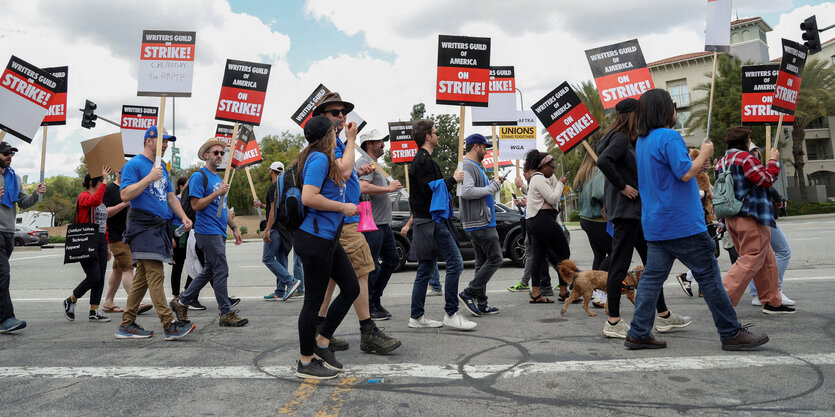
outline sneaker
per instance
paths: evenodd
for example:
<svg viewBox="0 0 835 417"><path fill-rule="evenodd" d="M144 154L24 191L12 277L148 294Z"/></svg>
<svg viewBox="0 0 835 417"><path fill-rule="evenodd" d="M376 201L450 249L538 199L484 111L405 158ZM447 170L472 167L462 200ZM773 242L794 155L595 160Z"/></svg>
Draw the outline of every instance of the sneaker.
<svg viewBox="0 0 835 417"><path fill-rule="evenodd" d="M453 315L445 315L443 321L443 325L456 330L473 330L477 325L476 323L471 321L467 319L457 311Z"/></svg>
<svg viewBox="0 0 835 417"><path fill-rule="evenodd" d="M781 291L782 303L784 305L789 306L793 306L797 303L795 301L791 299L783 293Z"/></svg>
<svg viewBox="0 0 835 417"><path fill-rule="evenodd" d="M63 301L64 311L64 315L68 321L75 321L75 311L76 303L71 301L71 298L68 298Z"/></svg>
<svg viewBox="0 0 835 417"><path fill-rule="evenodd" d="M687 295L691 297L693 296L692 285L692 283L686 279L686 273L681 273L683 274L676 275L676 277L682 289L685 293Z"/></svg>
<svg viewBox="0 0 835 417"><path fill-rule="evenodd" d="M544 287L540 288L540 295L546 297L553 297L555 293L554 292L553 287Z"/></svg>
<svg viewBox="0 0 835 417"><path fill-rule="evenodd" d="M219 325L222 327L242 327L249 323L248 319L238 316L237 314L240 310L231 310L226 314L221 314L219 320Z"/></svg>
<svg viewBox="0 0 835 417"><path fill-rule="evenodd" d="M230 303L230 307L234 307L240 303L242 299L233 297L228 297ZM205 310L205 307L204 308Z"/></svg>
<svg viewBox="0 0 835 417"><path fill-rule="evenodd" d="M529 286L520 281L521 282L518 282L512 286L507 288L508 291L513 292L527 292L531 289L530 288Z"/></svg>
<svg viewBox="0 0 835 417"><path fill-rule="evenodd" d="M631 327L623 320L618 321L615 325L610 324L608 320L606 320L604 326L603 335L610 338L618 338L625 339L627 336L627 332Z"/></svg>
<svg viewBox="0 0 835 417"><path fill-rule="evenodd" d="M329 347L331 351L343 351L349 349L349 342L335 337L331 337L329 341Z"/></svg>
<svg viewBox="0 0 835 417"><path fill-rule="evenodd" d="M764 334L754 334L747 329L752 326L751 324L740 327L740 328L735 336L731 339L722 343L722 350L734 351L748 349L760 346L768 342L769 340L768 336Z"/></svg>
<svg viewBox="0 0 835 417"><path fill-rule="evenodd" d="M443 294L442 290L438 288L432 288L428 293L427 295L430 296L442 296Z"/></svg>
<svg viewBox="0 0 835 417"><path fill-rule="evenodd" d="M155 332L146 330L137 324L132 322L129 326L119 326L116 333L115 332L115 337L121 339L130 339L135 338L139 339L144 338L149 338L153 336Z"/></svg>
<svg viewBox="0 0 835 417"><path fill-rule="evenodd" d="M792 314L796 312L795 308L782 304L780 306L774 307L766 303L763 307L762 312L766 314Z"/></svg>
<svg viewBox="0 0 835 417"><path fill-rule="evenodd" d="M313 358L308 365L302 365L301 361L297 361L297 370L295 374L297 377L305 379L313 379L320 380L336 378L340 372L326 368L321 360Z"/></svg>
<svg viewBox="0 0 835 417"><path fill-rule="evenodd" d="M411 318L409 320L408 327L413 328L439 328L443 326L443 323L440 321L433 320L426 318L424 315L417 319Z"/></svg>
<svg viewBox="0 0 835 417"><path fill-rule="evenodd" d="M398 340L388 336L380 329L372 323L372 324L361 329L361 342L360 347L363 352L381 354L386 354L391 352L401 346L402 343Z"/></svg>
<svg viewBox="0 0 835 417"><path fill-rule="evenodd" d="M322 361L325 367L333 370L340 371L343 369L342 363L337 360L332 350L327 347L323 348L315 345L313 349L314 353L314 357Z"/></svg>
<svg viewBox="0 0 835 417"><path fill-rule="evenodd" d="M0 325L0 333L7 333L25 328L27 325L26 321L17 319L13 317L9 317L3 321Z"/></svg>
<svg viewBox="0 0 835 417"><path fill-rule="evenodd" d="M392 316L386 312L380 310L376 308L375 309L371 311L370 316L371 319L376 321L379 320L381 321L390 319Z"/></svg>
<svg viewBox="0 0 835 417"><path fill-rule="evenodd" d="M758 296L754 296L753 295L751 304L754 306L762 306L761 302L759 301Z"/></svg>
<svg viewBox="0 0 835 417"><path fill-rule="evenodd" d="M477 301L474 297L467 295L466 290L461 292L460 292L458 296L460 300L464 303L465 307L469 310L471 314L479 318L482 314L477 305Z"/></svg>
<svg viewBox="0 0 835 417"><path fill-rule="evenodd" d="M677 328L682 328L687 326L692 323L692 318L685 316L681 316L674 312L670 312L670 317L666 318L656 317L655 325L655 329L659 332L667 332Z"/></svg>
<svg viewBox="0 0 835 417"><path fill-rule="evenodd" d="M190 323L188 316L188 307L182 304L177 300L170 300L169 305L177 320L183 323Z"/></svg>
<svg viewBox="0 0 835 417"><path fill-rule="evenodd" d="M486 304L483 304L478 306L479 309L483 315L491 315L498 314L499 312L499 308L490 306Z"/></svg>
<svg viewBox="0 0 835 417"><path fill-rule="evenodd" d="M390 312L386 309L379 303L378 303L374 306L374 310L379 311L388 316L388 318L391 318L392 316Z"/></svg>
<svg viewBox="0 0 835 417"><path fill-rule="evenodd" d="M656 338L650 334L646 338L640 339L633 338L627 335L624 345L630 350L643 349L657 349L666 348L667 346L666 342L662 340Z"/></svg>
<svg viewBox="0 0 835 417"><path fill-rule="evenodd" d="M206 307L203 305L195 298L195 299L191 301L188 305L188 309L193 310L197 310L199 311L206 310Z"/></svg>
<svg viewBox="0 0 835 417"><path fill-rule="evenodd" d="M94 322L109 322L112 320L111 319L103 314L101 310L91 310L89 316L89 321Z"/></svg>
<svg viewBox="0 0 835 417"><path fill-rule="evenodd" d="M302 282L301 281L296 279L293 283L286 291L284 295L280 300L285 301L294 295L300 286ZM235 306L237 303L231 305ZM240 303L240 299L236 299L239 301Z"/></svg>
<svg viewBox="0 0 835 417"><path fill-rule="evenodd" d="M168 341L179 339L187 335L193 331L196 327L196 325L188 323L182 323L175 321L169 325L168 329L164 329L165 340Z"/></svg>
<svg viewBox="0 0 835 417"><path fill-rule="evenodd" d="M274 301L283 300L284 298L284 292L283 290L279 292L271 292L270 294L266 295L263 297L265 301Z"/></svg>

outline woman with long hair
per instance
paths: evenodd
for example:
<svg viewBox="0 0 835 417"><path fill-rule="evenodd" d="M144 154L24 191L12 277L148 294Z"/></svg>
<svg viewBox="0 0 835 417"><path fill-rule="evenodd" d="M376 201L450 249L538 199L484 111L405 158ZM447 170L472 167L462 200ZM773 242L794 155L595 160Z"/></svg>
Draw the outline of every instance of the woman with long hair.
<svg viewBox="0 0 835 417"><path fill-rule="evenodd" d="M597 167L590 153L586 153L573 182L573 187L579 194L579 206L580 226L586 233L594 255L592 269L599 270L602 263L612 250L612 238L606 231L606 220L603 216L603 211L605 184L605 178Z"/></svg>
<svg viewBox="0 0 835 417"><path fill-rule="evenodd" d="M570 257L570 250L567 238L557 222L558 206L563 189L568 179L564 177L557 180L554 176L555 163L551 155L532 149L526 156L524 170L533 171L528 186L526 220L526 228L532 240L532 263L533 267L531 280L530 303L554 303L551 299L544 297L540 294L540 285L548 266L546 255L550 249L557 255L558 263ZM566 290L565 285L560 285L560 293Z"/></svg>
<svg viewBox="0 0 835 417"><path fill-rule="evenodd" d="M99 305L103 291L106 271L111 255L108 245L107 229L106 225L107 217L107 209L102 201L106 187L106 182L102 178L108 178L111 171L110 166L102 166L103 177L92 177L88 172L83 181L84 190L77 197L76 223L95 223L98 227L98 233L96 247L96 253L94 257L80 262L85 274L85 278L63 302L65 317L71 321L75 321L75 312L77 300L90 291L90 300L89 321L94 322L107 322L111 320L99 310Z"/></svg>
<svg viewBox="0 0 835 417"><path fill-rule="evenodd" d="M298 320L300 352L296 375L301 378L322 379L335 378L342 369L342 365L330 350L329 345L333 333L344 318L360 291L357 277L349 259L339 240L344 216L352 216L358 213L357 205L345 202L345 180L340 174L334 155L336 140L332 122L327 117L319 115L312 118L305 124L304 131L308 146L302 150L294 162L295 169L290 169L284 173L297 172L303 185L301 198L305 209L305 216L301 225L294 235L294 248L302 260L306 286L303 305ZM330 279L334 280L341 291L331 304L324 322L317 328L317 318ZM345 134L356 136L358 127L352 122L347 125Z"/></svg>

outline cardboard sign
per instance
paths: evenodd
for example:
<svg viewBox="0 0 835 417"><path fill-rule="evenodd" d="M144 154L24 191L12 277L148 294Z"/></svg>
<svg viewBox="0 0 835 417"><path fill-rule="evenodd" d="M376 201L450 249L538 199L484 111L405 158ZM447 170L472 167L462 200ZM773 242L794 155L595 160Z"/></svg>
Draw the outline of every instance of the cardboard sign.
<svg viewBox="0 0 835 417"><path fill-rule="evenodd" d="M109 165L113 172L119 171L126 162L124 155L125 153L122 142L122 136L120 132L80 142L82 147L86 163L91 176L102 176L102 165Z"/></svg>
<svg viewBox="0 0 835 417"><path fill-rule="evenodd" d="M58 67L44 68L43 70L49 73L54 77L62 81L53 98L50 102L49 109L41 124L42 126L55 125L66 125L66 119L67 115L66 111L67 95L67 80L68 66Z"/></svg>
<svg viewBox="0 0 835 417"><path fill-rule="evenodd" d="M219 120L243 123L258 126L261 120L271 65L243 61L227 60L215 118Z"/></svg>
<svg viewBox="0 0 835 417"><path fill-rule="evenodd" d="M236 169L242 168L262 162L263 160L252 126L248 125L240 125L238 131L238 136L235 147L232 154L231 166Z"/></svg>
<svg viewBox="0 0 835 417"><path fill-rule="evenodd" d="M389 128L390 148L392 163L398 165L411 163L418 150L418 147L413 139L412 134L413 123L409 122L389 122Z"/></svg>
<svg viewBox="0 0 835 417"><path fill-rule="evenodd" d="M492 149L487 151L482 161L482 165L484 166L485 170L489 170L493 169L494 159L494 152ZM499 164L499 168L510 167L508 166L513 166L513 162L509 159L505 159L500 152ZM489 141L492 138L488 138Z"/></svg>
<svg viewBox="0 0 835 417"><path fill-rule="evenodd" d="M0 79L0 128L30 144L48 111L51 103L61 86L61 81L46 71L30 64L12 55L10 60Z"/></svg>
<svg viewBox="0 0 835 417"><path fill-rule="evenodd" d="M515 125L517 116L516 103L515 70L513 66L506 66L502 67L490 67L490 80L488 86L489 98L488 107L474 107L472 110L472 124L475 126L506 125Z"/></svg>
<svg viewBox="0 0 835 417"><path fill-rule="evenodd" d="M144 30L141 45L137 96L156 96L191 97L195 52L196 32Z"/></svg>
<svg viewBox="0 0 835 417"><path fill-rule="evenodd" d="M121 139L124 150L124 156L134 156L142 153L144 146L144 135L147 129L157 125L158 117L158 108L156 107L133 105L123 105L121 116Z"/></svg>
<svg viewBox="0 0 835 417"><path fill-rule="evenodd" d="M323 97L331 91L322 84L320 83L291 117L295 123L302 127L305 125L308 120L312 117L312 113L318 102Z"/></svg>
<svg viewBox="0 0 835 417"><path fill-rule="evenodd" d="M488 90L490 61L490 38L439 35L438 48L438 64L436 88L436 104L443 104L487 107L489 98Z"/></svg>
<svg viewBox="0 0 835 417"><path fill-rule="evenodd" d="M783 57L780 64L780 68L773 96L772 109L789 115L793 115L796 109L801 83L801 79L807 56L808 48L802 44L782 38Z"/></svg>
<svg viewBox="0 0 835 417"><path fill-rule="evenodd" d="M566 81L530 107L545 127L563 153L567 152L587 137L599 129L598 123L594 120L586 107Z"/></svg>
<svg viewBox="0 0 835 417"><path fill-rule="evenodd" d="M517 112L517 121L516 126L501 126L498 130L499 142L498 140L499 153L502 159L506 158L512 160L524 159L526 154L531 150L536 148L536 140L537 136L536 123L536 118L533 112L526 110Z"/></svg>
<svg viewBox="0 0 835 417"><path fill-rule="evenodd" d="M623 42L592 49L585 51L604 109L612 109L621 101L626 98L633 98L637 99L646 91L655 87L649 70L645 61L637 39Z"/></svg>
<svg viewBox="0 0 835 417"><path fill-rule="evenodd" d="M771 108L775 86L777 81L780 64L771 64L742 66L742 113L741 120L743 125L760 125L777 123L781 114ZM792 124L794 116L784 116L783 123Z"/></svg>
<svg viewBox="0 0 835 417"><path fill-rule="evenodd" d="M222 162L218 169L227 169L229 159L232 154L232 141L234 130L234 126L222 124L218 124L216 129L215 138L223 141L226 143L227 151L224 155Z"/></svg>

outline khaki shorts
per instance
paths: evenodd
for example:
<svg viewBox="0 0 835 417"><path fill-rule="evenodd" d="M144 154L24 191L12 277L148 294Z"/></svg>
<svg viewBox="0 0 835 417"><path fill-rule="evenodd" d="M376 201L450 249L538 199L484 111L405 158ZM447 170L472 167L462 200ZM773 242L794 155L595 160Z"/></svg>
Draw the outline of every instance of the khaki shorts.
<svg viewBox="0 0 835 417"><path fill-rule="evenodd" d="M129 245L120 241L118 242L113 242L109 243L109 247L112 254L113 260L112 269L120 271L129 271L133 269L132 255L131 250Z"/></svg>
<svg viewBox="0 0 835 417"><path fill-rule="evenodd" d="M375 267L368 244L363 234L357 231L358 223L344 224L340 239L340 243L347 254L357 276L360 277L374 271Z"/></svg>

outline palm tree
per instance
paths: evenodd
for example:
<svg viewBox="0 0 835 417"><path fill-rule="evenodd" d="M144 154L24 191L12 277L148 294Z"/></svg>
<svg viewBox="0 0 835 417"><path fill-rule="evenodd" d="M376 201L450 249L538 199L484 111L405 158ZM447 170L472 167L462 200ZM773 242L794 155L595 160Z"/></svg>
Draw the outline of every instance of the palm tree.
<svg viewBox="0 0 835 417"><path fill-rule="evenodd" d="M801 85L792 132L792 154L794 162L795 174L800 190L802 201L807 201L806 179L804 174L805 158L804 146L805 138L805 129L810 122L820 118L835 114L835 67L827 65L825 61L816 59L806 64L802 77Z"/></svg>

